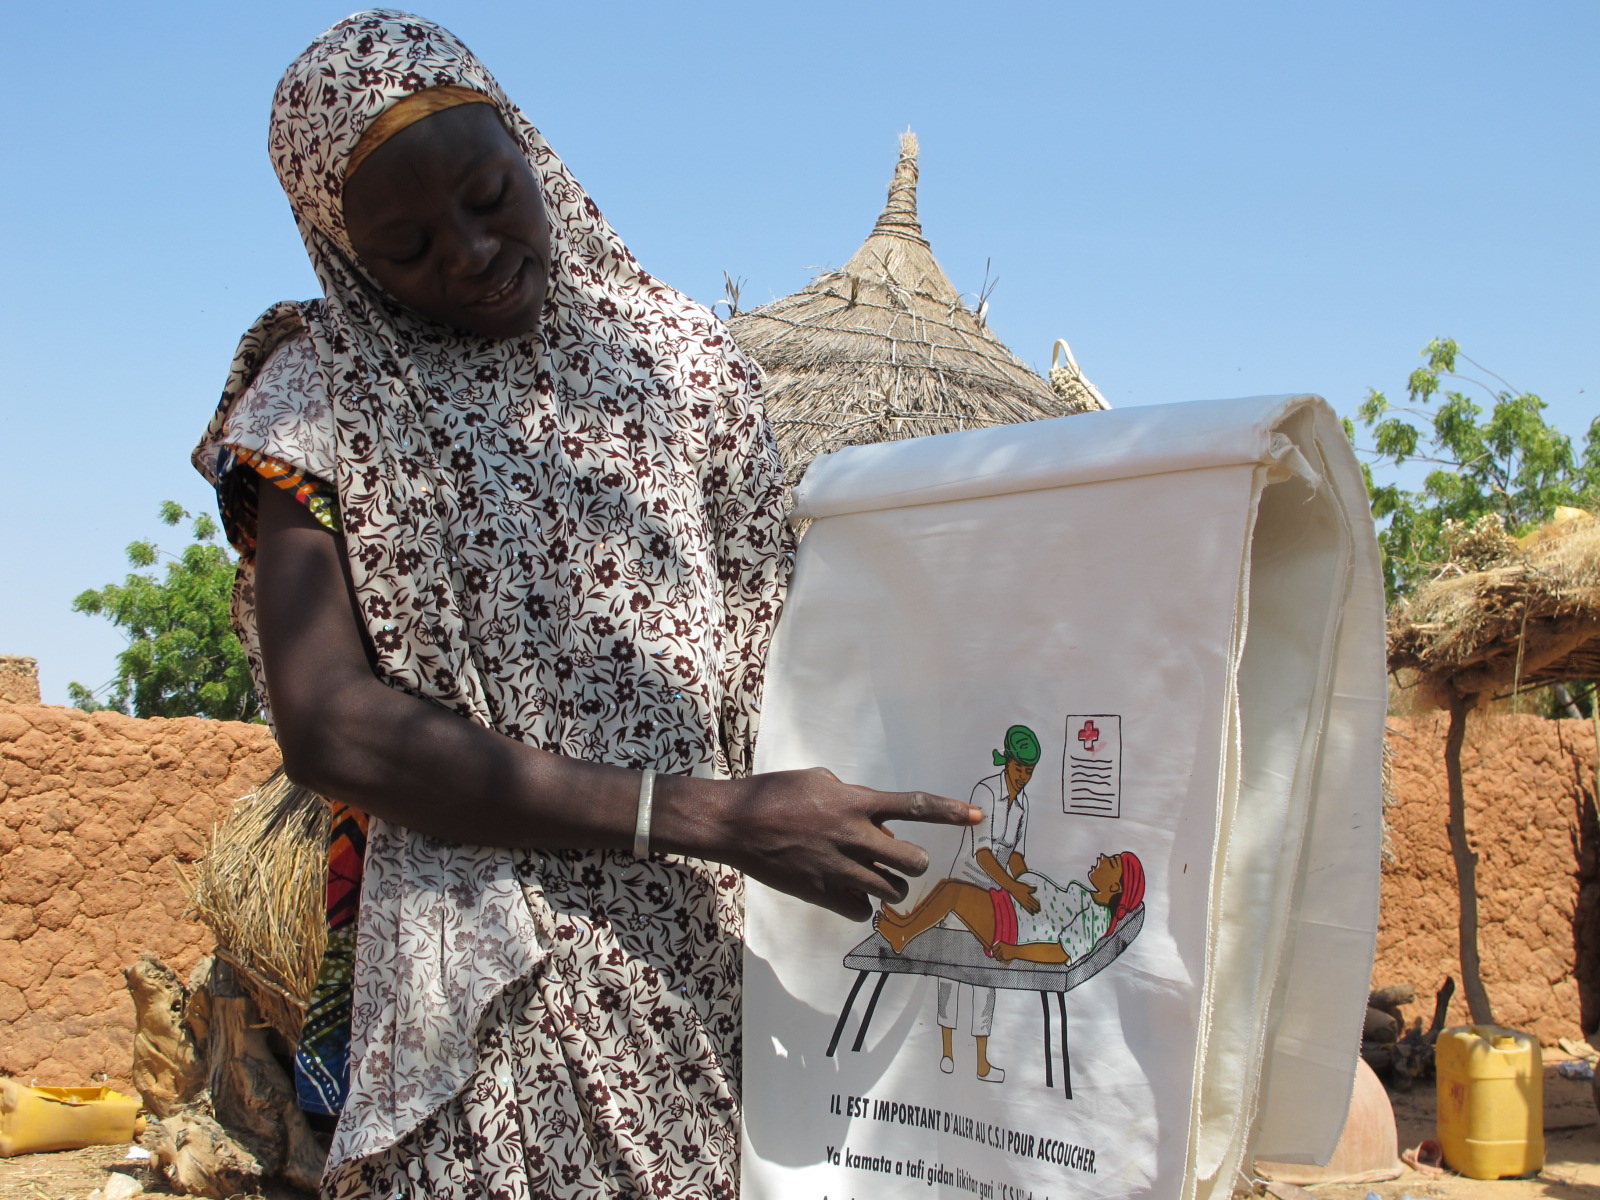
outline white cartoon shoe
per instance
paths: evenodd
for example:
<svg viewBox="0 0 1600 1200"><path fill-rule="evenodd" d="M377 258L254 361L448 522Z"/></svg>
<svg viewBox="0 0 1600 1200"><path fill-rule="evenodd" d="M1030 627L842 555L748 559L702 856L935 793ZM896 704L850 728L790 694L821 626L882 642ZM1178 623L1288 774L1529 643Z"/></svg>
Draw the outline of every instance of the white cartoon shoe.
<svg viewBox="0 0 1600 1200"><path fill-rule="evenodd" d="M1003 1082L1005 1078L1005 1070L990 1064L987 1074L979 1073L977 1077L984 1082L997 1084Z"/></svg>
<svg viewBox="0 0 1600 1200"><path fill-rule="evenodd" d="M954 1064L952 1056L942 1056L939 1065L940 1071L945 1074L952 1074L954 1069Z"/></svg>

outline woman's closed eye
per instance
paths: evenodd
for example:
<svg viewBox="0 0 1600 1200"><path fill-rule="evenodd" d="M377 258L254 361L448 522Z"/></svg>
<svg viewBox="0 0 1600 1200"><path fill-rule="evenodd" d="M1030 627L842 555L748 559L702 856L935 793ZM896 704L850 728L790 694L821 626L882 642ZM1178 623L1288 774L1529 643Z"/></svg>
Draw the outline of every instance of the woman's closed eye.
<svg viewBox="0 0 1600 1200"><path fill-rule="evenodd" d="M425 237L420 237L411 243L402 243L399 247L400 253L384 253L383 256L396 266L409 266L415 264L423 259L429 249L429 240Z"/></svg>
<svg viewBox="0 0 1600 1200"><path fill-rule="evenodd" d="M511 189L511 182L509 174L502 174L488 186L476 189L468 195L465 202L469 210L478 215L488 215L500 209L507 199Z"/></svg>

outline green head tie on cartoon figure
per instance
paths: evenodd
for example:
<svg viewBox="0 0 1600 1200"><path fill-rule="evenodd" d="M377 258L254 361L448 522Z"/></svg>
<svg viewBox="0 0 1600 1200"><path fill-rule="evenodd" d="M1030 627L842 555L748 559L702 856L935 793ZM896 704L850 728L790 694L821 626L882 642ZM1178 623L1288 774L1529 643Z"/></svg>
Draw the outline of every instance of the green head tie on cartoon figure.
<svg viewBox="0 0 1600 1200"><path fill-rule="evenodd" d="M1031 729L1022 725L1014 725L1007 730L1004 741L1004 750L993 751L993 761L995 766L1004 766L1008 759L1013 759L1031 767L1037 764L1041 756L1041 745L1037 736Z"/></svg>

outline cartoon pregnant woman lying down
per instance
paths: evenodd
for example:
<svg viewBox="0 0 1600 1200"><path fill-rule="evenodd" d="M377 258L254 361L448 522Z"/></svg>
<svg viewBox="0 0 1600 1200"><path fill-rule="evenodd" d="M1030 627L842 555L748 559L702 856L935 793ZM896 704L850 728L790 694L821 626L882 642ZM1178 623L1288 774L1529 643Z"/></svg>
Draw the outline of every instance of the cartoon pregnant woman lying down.
<svg viewBox="0 0 1600 1200"><path fill-rule="evenodd" d="M1088 872L1089 887L1076 879L1062 886L1049 877L1028 869L1024 854L1028 813L1026 787L1041 756L1040 741L1030 728L1016 724L1006 731L1003 750L993 752L993 762L1004 770L977 782L969 801L987 812L988 820L967 829L949 873L913 909L903 913L883 904L875 920L876 928L897 954L920 934L954 916L975 936L987 955L1000 959L1060 964L1083 957L1143 900L1145 885L1142 864L1132 852L1099 856ZM977 1076L985 1082L1003 1082L1005 1071L989 1062L987 1052L994 1005L993 988L969 987L972 1031L977 1045ZM955 981L939 979L939 1021L943 1038L942 1072L953 1071L952 1036L958 1013Z"/></svg>
<svg viewBox="0 0 1600 1200"><path fill-rule="evenodd" d="M1011 888L986 888L960 879L946 878L910 911L903 914L883 905L877 927L898 954L918 935L953 914L975 935L987 954L1002 961L1019 960L1060 965L1082 957L1144 898L1143 866L1131 851L1114 855L1100 855L1087 873L1088 885L1073 879L1063 887L1041 873L1028 870L1019 852L1011 856L1016 868Z"/></svg>

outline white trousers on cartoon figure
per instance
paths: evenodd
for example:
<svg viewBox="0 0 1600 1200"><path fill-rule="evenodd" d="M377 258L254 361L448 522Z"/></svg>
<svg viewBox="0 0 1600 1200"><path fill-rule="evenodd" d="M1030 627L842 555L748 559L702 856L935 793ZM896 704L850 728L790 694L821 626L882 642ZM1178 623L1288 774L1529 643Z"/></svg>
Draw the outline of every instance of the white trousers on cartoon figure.
<svg viewBox="0 0 1600 1200"><path fill-rule="evenodd" d="M958 984L955 980L939 979L937 983L937 1019L940 1026L951 1030L956 1029L959 1011L957 988L967 993L971 1034L975 1037L986 1038L990 1036L995 1006L995 989L965 984Z"/></svg>

